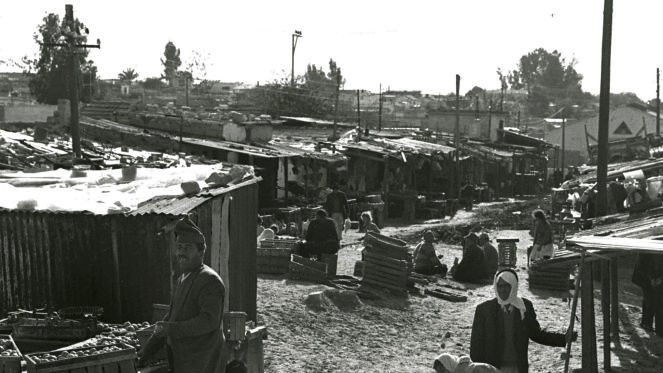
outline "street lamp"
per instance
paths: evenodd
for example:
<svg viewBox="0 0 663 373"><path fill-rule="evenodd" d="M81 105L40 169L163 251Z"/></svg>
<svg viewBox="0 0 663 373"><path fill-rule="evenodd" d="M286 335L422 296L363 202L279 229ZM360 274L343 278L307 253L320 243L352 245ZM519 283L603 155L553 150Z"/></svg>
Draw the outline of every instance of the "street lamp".
<svg viewBox="0 0 663 373"><path fill-rule="evenodd" d="M297 30L296 29L292 35L292 40L291 47L292 45L291 64L291 86L294 87L295 76L294 75L294 56L298 38L303 37L301 31Z"/></svg>

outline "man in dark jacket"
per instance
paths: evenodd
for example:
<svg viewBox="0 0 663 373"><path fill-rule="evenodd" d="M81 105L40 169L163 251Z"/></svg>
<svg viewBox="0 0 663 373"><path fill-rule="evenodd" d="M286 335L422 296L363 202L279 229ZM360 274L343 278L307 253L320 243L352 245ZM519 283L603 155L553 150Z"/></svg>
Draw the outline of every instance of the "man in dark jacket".
<svg viewBox="0 0 663 373"><path fill-rule="evenodd" d="M180 274L171 301L169 310L163 321L157 323L155 330L144 348L139 352L140 364L144 364L153 354L165 345L171 371L175 373L224 373L226 360L225 339L222 326L225 292L225 286L222 280L214 270L202 263L206 247L204 236L198 228L187 217L175 225L176 246L175 253Z"/></svg>
<svg viewBox="0 0 663 373"><path fill-rule="evenodd" d="M340 190L337 183L333 183L331 187L333 191L326 197L325 208L328 215L333 219L336 224L337 236L341 239L345 219L349 218L349 207L346 194Z"/></svg>
<svg viewBox="0 0 663 373"><path fill-rule="evenodd" d="M529 365L528 360L528 345L530 339L538 343L551 346L562 347L566 345L566 334L553 333L542 330L536 318L532 303L528 300L517 296L518 280L516 272L511 269L505 269L497 273L494 284L496 295L494 299L482 303L477 306L472 327L470 353L472 361L486 363L494 366L504 373L527 373ZM577 333L572 333L571 339L577 338Z"/></svg>
<svg viewBox="0 0 663 373"><path fill-rule="evenodd" d="M316 218L310 222L307 230L304 243L300 244L297 250L298 254L304 257L310 257L311 255L330 254L336 254L340 248L340 238L338 235L335 222L329 218L324 210L318 210L316 213Z"/></svg>
<svg viewBox="0 0 663 373"><path fill-rule="evenodd" d="M463 282L476 283L482 283L486 278L486 267L484 254L479 245L479 238L473 231L464 237L463 248L463 256L461 261L457 264L457 257L452 269L454 280Z"/></svg>

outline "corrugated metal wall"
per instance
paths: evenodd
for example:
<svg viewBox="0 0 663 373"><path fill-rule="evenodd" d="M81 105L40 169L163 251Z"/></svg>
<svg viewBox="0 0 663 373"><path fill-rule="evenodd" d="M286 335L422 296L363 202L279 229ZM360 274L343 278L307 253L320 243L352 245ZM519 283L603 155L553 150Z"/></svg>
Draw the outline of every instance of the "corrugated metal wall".
<svg viewBox="0 0 663 373"><path fill-rule="evenodd" d="M105 307L105 319L112 321L136 321L151 320L153 303L169 304L172 274L171 267L171 235L157 235L162 226L178 216L157 214L134 216L73 213L26 212L15 210L0 210L0 315L19 308L29 309L48 305L55 308L81 305L95 305ZM255 262L256 242L255 233L258 187L257 183L212 198L193 210L209 243L212 235L212 204L230 196L232 200L229 211L230 242L229 267L230 288L227 297L231 310L246 311L249 319L256 320L256 277ZM209 251L205 263L210 264ZM115 291L119 281L119 294ZM114 275L119 271L119 278Z"/></svg>

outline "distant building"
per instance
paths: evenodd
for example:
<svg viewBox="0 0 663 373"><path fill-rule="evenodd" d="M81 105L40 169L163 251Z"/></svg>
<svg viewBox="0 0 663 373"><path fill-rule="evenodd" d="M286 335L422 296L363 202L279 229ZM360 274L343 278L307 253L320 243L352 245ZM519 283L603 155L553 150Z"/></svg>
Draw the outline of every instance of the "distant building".
<svg viewBox="0 0 663 373"><path fill-rule="evenodd" d="M497 130L502 120L503 126L510 126L510 116L508 112L501 112L497 111L493 112L486 111L466 110L459 110L459 131L461 136L477 139L489 139L496 142L499 138ZM422 120L420 128L436 132L454 133L456 124L456 110L430 110Z"/></svg>
<svg viewBox="0 0 663 373"><path fill-rule="evenodd" d="M643 137L656 132L656 113L643 105L633 104L628 104L610 110L609 119L609 141L627 139L635 137ZM565 127L565 165L580 165L587 162L589 158L588 146L598 142L598 115L586 119L578 120L567 120ZM562 146L562 124L557 122L548 124L545 128L544 140Z"/></svg>

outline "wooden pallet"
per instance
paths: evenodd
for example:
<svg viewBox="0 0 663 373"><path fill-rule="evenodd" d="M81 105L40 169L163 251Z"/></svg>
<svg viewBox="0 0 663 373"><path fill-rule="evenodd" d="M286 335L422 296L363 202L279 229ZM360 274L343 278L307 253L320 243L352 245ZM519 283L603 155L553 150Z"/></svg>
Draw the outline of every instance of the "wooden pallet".
<svg viewBox="0 0 663 373"><path fill-rule="evenodd" d="M552 269L540 270L529 269L528 274L528 278L529 288L534 289L554 290L561 291L569 291L569 272L568 268L550 268Z"/></svg>
<svg viewBox="0 0 663 373"><path fill-rule="evenodd" d="M14 341L10 335L0 335L0 343L5 344L9 342L14 350L18 352L18 356L0 356L0 373L22 373L21 366L22 356L19 350Z"/></svg>
<svg viewBox="0 0 663 373"><path fill-rule="evenodd" d="M134 348L127 345L119 343L114 345L122 349L118 351L99 353L94 355L68 358L59 360L44 362L38 362L35 358L41 357L48 353L41 352L25 355L28 373L89 373L93 372L132 373L136 373L135 360L137 356ZM93 349L101 351L102 347L91 347L68 350L67 353L78 352Z"/></svg>

